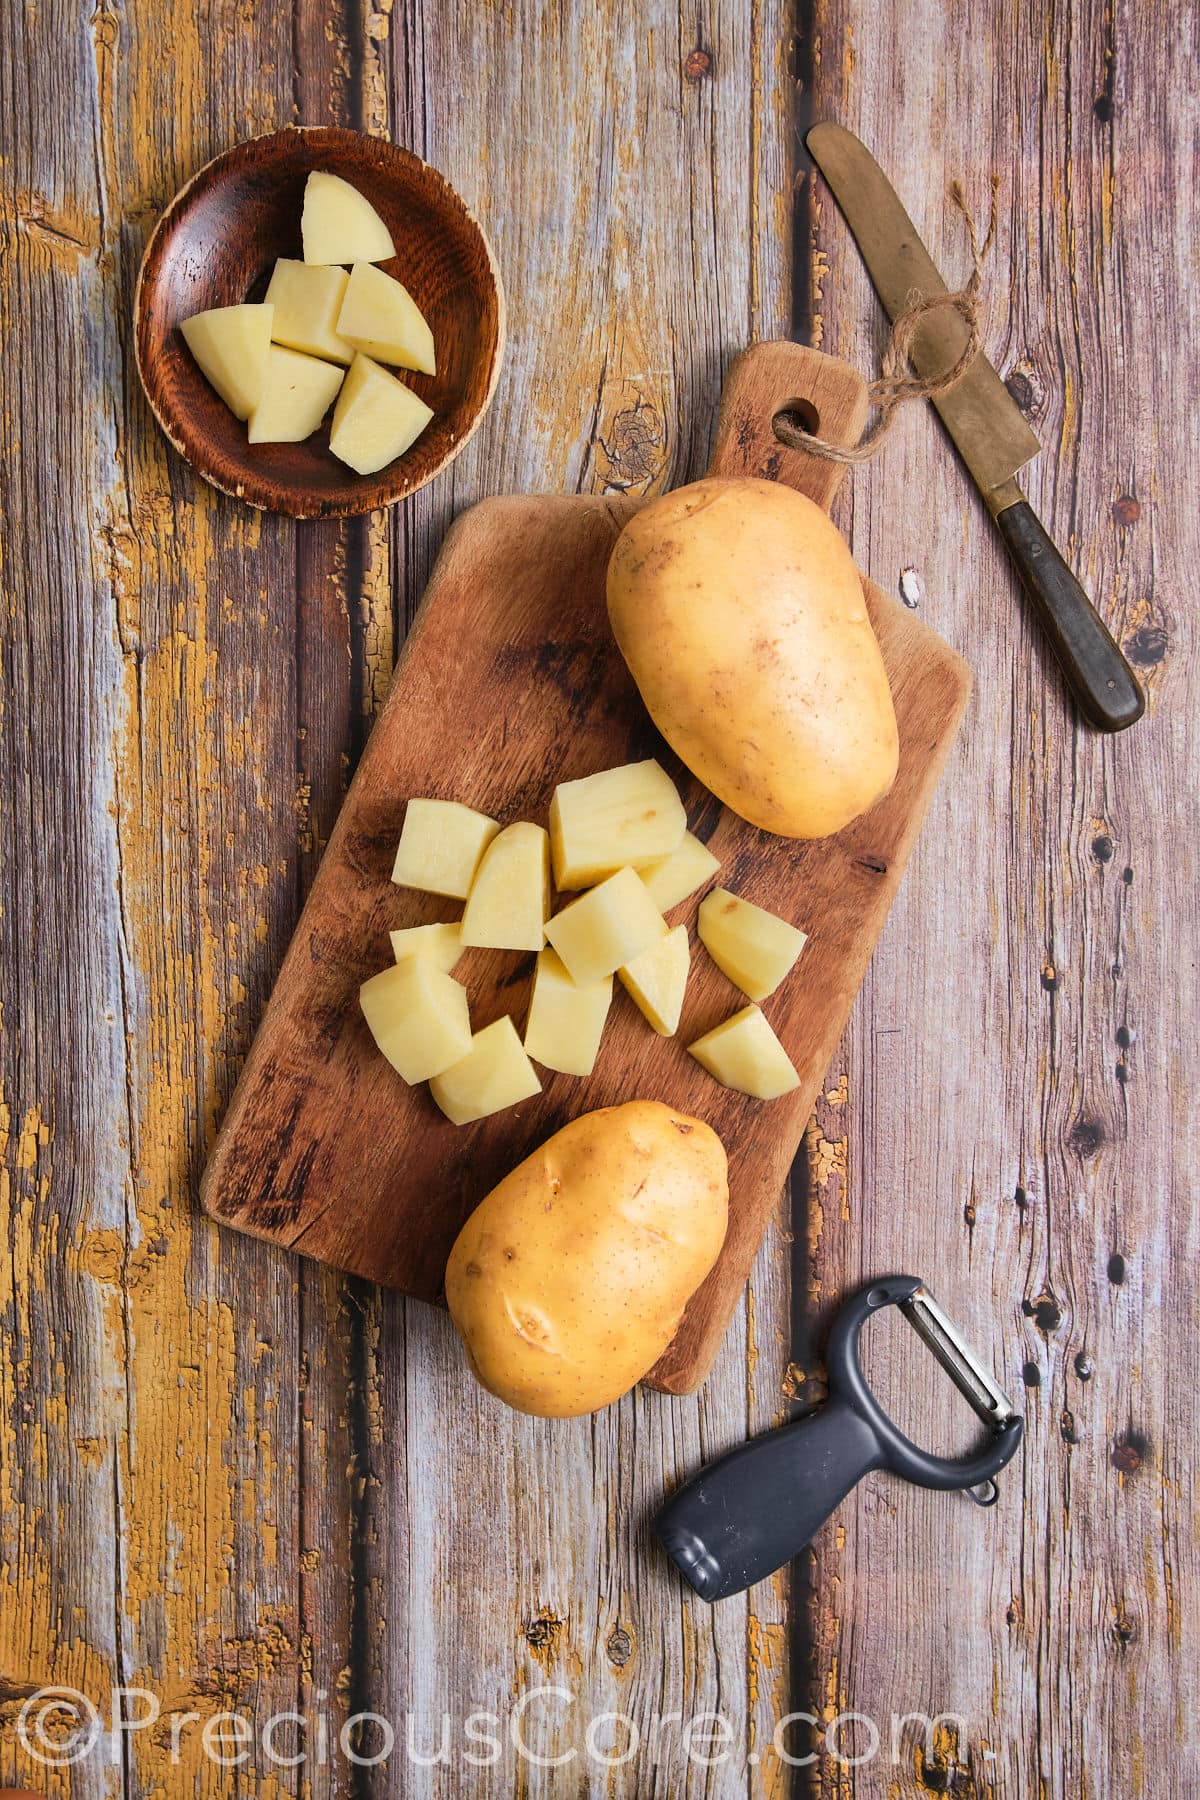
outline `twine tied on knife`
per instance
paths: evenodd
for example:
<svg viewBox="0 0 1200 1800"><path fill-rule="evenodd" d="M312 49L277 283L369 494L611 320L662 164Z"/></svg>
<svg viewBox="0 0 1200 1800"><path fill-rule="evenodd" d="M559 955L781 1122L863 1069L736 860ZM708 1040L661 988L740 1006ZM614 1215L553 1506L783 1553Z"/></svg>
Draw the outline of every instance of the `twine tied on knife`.
<svg viewBox="0 0 1200 1800"><path fill-rule="evenodd" d="M993 246L997 225L998 175L992 175L989 226L982 246L959 180L950 183L949 195L965 221L971 247L972 271L961 289L927 297L915 289L910 292L906 309L895 319L891 336L881 358L881 376L867 387L868 400L879 412L874 423L854 446L839 445L803 429L786 410L774 415L774 435L783 444L831 462L857 465L876 455L893 426L899 407L907 401L933 399L952 390L962 379L981 350L978 301L984 262ZM922 323L929 315L945 309L957 312L967 329L967 341L952 367L932 377L915 374L910 359L911 346Z"/></svg>

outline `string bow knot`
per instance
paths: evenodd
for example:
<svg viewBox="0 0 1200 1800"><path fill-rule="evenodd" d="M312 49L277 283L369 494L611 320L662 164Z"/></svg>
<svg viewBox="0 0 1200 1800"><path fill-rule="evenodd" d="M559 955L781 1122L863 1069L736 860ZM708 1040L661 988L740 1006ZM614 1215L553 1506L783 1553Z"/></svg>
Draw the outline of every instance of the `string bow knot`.
<svg viewBox="0 0 1200 1800"><path fill-rule="evenodd" d="M778 413L773 421L775 436L782 444L832 462L856 465L875 456L891 429L900 406L910 401L933 399L951 391L964 377L982 348L979 320L979 297L984 263L994 243L997 225L999 175L992 175L989 226L982 246L959 180L950 183L949 196L965 220L972 256L972 270L962 288L929 297L911 289L905 309L897 318L881 360L881 376L867 387L868 398L879 414L873 424L854 446L839 445L803 429L787 411ZM933 313L948 309L957 313L967 328L967 341L951 368L932 377L915 374L911 358L912 344L923 322Z"/></svg>

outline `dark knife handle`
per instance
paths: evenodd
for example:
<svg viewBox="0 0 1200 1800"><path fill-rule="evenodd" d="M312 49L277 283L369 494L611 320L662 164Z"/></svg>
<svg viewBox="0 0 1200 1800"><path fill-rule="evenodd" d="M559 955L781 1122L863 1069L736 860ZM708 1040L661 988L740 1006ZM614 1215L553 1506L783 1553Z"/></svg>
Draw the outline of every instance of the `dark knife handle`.
<svg viewBox="0 0 1200 1800"><path fill-rule="evenodd" d="M1098 729L1109 732L1123 731L1143 715L1145 697L1130 667L1076 577L1061 556L1028 502L1023 499L996 513L997 524L1081 712Z"/></svg>

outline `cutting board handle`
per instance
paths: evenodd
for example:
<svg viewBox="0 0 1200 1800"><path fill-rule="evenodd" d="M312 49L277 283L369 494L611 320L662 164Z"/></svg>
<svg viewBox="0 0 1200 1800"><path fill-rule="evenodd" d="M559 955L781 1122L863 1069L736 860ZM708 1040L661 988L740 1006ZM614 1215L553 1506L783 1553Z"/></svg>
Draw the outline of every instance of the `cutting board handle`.
<svg viewBox="0 0 1200 1800"><path fill-rule="evenodd" d="M779 411L798 407L803 427L841 445L855 444L861 435L868 409L867 387L859 373L844 361L785 340L754 345L737 359L726 377L709 474L727 476L753 476L779 481L800 491L828 512L848 466L825 461L784 445L775 435L773 419Z"/></svg>

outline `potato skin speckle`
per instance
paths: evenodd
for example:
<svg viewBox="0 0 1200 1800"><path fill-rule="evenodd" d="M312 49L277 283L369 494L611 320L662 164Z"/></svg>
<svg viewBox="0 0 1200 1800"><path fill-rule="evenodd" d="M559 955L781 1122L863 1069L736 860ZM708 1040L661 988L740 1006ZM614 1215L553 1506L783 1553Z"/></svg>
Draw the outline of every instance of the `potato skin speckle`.
<svg viewBox="0 0 1200 1800"><path fill-rule="evenodd" d="M572 1416L612 1403L653 1366L671 1341L687 1301L714 1264L724 1240L728 1211L727 1163L721 1141L708 1125L654 1101L635 1101L584 1115L568 1124L494 1188L466 1222L450 1254L445 1281L447 1304L481 1385L518 1410L542 1416Z"/></svg>
<svg viewBox="0 0 1200 1800"><path fill-rule="evenodd" d="M777 835L815 839L839 830L883 796L895 778L899 752L895 713L883 660L865 606L863 584L842 536L819 508L794 490L754 478L708 478L646 504L629 520L615 543L608 570L608 609L614 635L655 724L694 773L742 818Z"/></svg>

